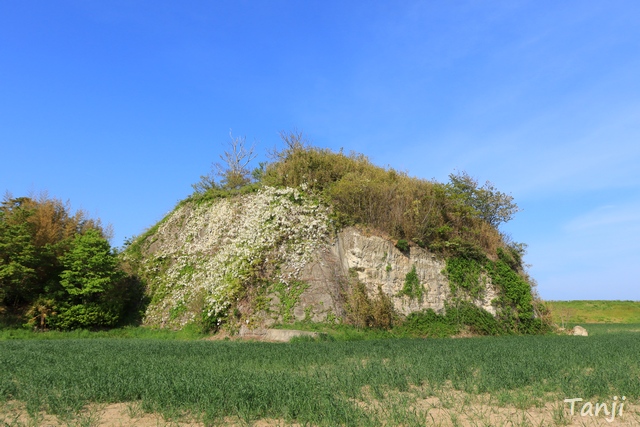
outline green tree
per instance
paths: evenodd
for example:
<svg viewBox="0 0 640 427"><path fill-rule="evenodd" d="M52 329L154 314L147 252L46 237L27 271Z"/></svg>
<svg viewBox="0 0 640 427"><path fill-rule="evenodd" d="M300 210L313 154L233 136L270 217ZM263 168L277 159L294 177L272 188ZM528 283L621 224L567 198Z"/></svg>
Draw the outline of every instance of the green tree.
<svg viewBox="0 0 640 427"><path fill-rule="evenodd" d="M59 329L94 328L116 326L122 315L127 296L126 290L117 291L125 278L118 266L118 260L115 252L110 246L109 242L96 230L89 230L83 234L76 235L70 246L69 251L59 258L64 271L60 274L60 284L67 294L59 298L59 313L51 318L51 324Z"/></svg>
<svg viewBox="0 0 640 427"><path fill-rule="evenodd" d="M28 209L24 206L27 198L4 200L0 209L0 306L13 308L27 302L29 295L36 291L38 257L37 250L33 243L33 228L27 220L32 214L32 210Z"/></svg>
<svg viewBox="0 0 640 427"><path fill-rule="evenodd" d="M23 321L42 330L49 328L70 329L81 327L94 327L115 326L121 319L136 323L144 304L143 284L133 275L127 276L122 271L115 253L108 242L109 230L102 228L100 221L91 219L82 211L72 213L68 202L64 203L43 193L35 198L29 197L14 198L7 193L0 205L0 313L4 319Z"/></svg>
<svg viewBox="0 0 640 427"><path fill-rule="evenodd" d="M484 220L492 226L496 228L502 223L509 222L520 209L514 201L512 196L498 191L491 182L487 181L482 187L478 187L478 181L463 171L461 173L449 175L450 181L447 185L449 195L459 200L465 205L471 208L480 218Z"/></svg>
<svg viewBox="0 0 640 427"><path fill-rule="evenodd" d="M92 220L81 210L71 214L70 202L65 203L58 199L48 197L45 192L38 196L13 198L10 194L6 194L0 205L0 305L19 315L40 297L46 295L51 298L60 291L59 276L62 270L59 259L68 249L75 235L83 233L91 229L96 230L102 236L106 236L110 233L102 228L99 220Z"/></svg>
<svg viewBox="0 0 640 427"><path fill-rule="evenodd" d="M71 301L84 304L98 301L100 296L112 288L117 280L122 279L118 267L118 260L108 241L102 237L97 230L88 230L85 234L77 235L72 243L69 251L59 259L64 269L60 275L60 283L69 295Z"/></svg>

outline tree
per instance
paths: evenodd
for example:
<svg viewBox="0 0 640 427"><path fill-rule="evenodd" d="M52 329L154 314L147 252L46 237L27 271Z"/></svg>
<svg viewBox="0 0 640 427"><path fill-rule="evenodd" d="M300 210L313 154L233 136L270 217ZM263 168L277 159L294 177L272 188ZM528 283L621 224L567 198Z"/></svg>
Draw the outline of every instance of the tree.
<svg viewBox="0 0 640 427"><path fill-rule="evenodd" d="M237 189L251 182L251 172L249 165L256 157L255 148L255 144L249 147L246 146L246 137L234 137L230 131L229 150L224 152L220 157L223 163L217 162L213 165L214 172L200 177L200 181L191 186L196 192L202 194L211 189L216 189L218 185L215 180L215 176L221 177L221 188L228 190Z"/></svg>
<svg viewBox="0 0 640 427"><path fill-rule="evenodd" d="M89 230L85 233L75 236L69 251L59 258L64 269L60 275L60 283L66 292L66 296L59 298L58 314L50 319L51 324L58 329L109 327L115 326L121 318L127 295L116 291L119 284L124 280L124 275L118 267L118 260L115 252L97 230Z"/></svg>
<svg viewBox="0 0 640 427"><path fill-rule="evenodd" d="M36 211L29 198L13 198L7 194L0 206L0 306L4 305L12 310L29 302L33 295L40 292L38 270L42 260L38 249L34 243L35 229L34 224L29 221Z"/></svg>
<svg viewBox="0 0 640 427"><path fill-rule="evenodd" d="M89 230L85 234L77 235L72 243L69 251L59 259L64 269L60 275L60 283L70 296L70 301L84 304L97 301L99 297L115 285L116 281L120 279L120 273L117 268L118 262L116 255L112 250L108 241L101 236L97 230Z"/></svg>
<svg viewBox="0 0 640 427"><path fill-rule="evenodd" d="M251 182L249 164L256 158L255 149L255 144L248 148L246 146L246 137L238 137L234 138L230 132L231 141L229 142L230 150L225 152L220 157L224 164L216 163L215 166L218 175L222 177L222 186L227 189L237 189Z"/></svg>
<svg viewBox="0 0 640 427"><path fill-rule="evenodd" d="M82 327L97 327L114 326L122 319L135 322L143 300L142 285L136 277L125 277L115 252L107 240L111 230L102 228L99 220L90 219L82 210L72 213L69 202L64 203L43 193L39 196L15 198L7 194L0 205L0 314L9 318L21 318L40 330L48 328L67 329ZM127 310L136 312L128 316Z"/></svg>
<svg viewBox="0 0 640 427"><path fill-rule="evenodd" d="M309 141L302 131L299 131L295 128L288 132L283 130L279 132L279 137L285 146L279 151L276 145L271 149L267 149L267 157L274 162L280 162L295 154L312 148Z"/></svg>
<svg viewBox="0 0 640 427"><path fill-rule="evenodd" d="M32 242L32 233L28 224L24 221L11 221L17 218L8 218L7 213L3 208L0 212L0 305L15 307L27 301L30 294L34 292L37 282L36 270L38 263L37 251ZM25 218L29 216L27 212L21 212Z"/></svg>
<svg viewBox="0 0 640 427"><path fill-rule="evenodd" d="M196 193L200 194L204 194L210 190L218 188L215 178L211 173L206 175L200 175L200 181L192 185L192 187Z"/></svg>
<svg viewBox="0 0 640 427"><path fill-rule="evenodd" d="M90 219L82 209L72 214L69 202L65 203L58 199L49 197L45 192L33 197L14 197L7 193L0 205L0 304L18 313L35 302L43 294L53 294L60 290L59 275L62 270L59 259L68 249L75 235L94 229L101 236L106 237L110 232L102 227L99 220Z"/></svg>
<svg viewBox="0 0 640 427"><path fill-rule="evenodd" d="M496 228L502 223L506 223L512 219L514 214L521 210L513 201L513 197L497 190L491 182L487 181L482 187L478 187L478 182L464 171L460 173L449 175L450 181L447 185L447 189L450 195L459 200L465 205L471 208L477 216Z"/></svg>

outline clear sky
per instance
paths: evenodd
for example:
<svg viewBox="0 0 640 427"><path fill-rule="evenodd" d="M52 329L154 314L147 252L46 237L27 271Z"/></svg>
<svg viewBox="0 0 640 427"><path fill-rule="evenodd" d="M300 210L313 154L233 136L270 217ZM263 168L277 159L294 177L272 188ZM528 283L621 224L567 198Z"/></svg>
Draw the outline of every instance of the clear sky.
<svg viewBox="0 0 640 427"><path fill-rule="evenodd" d="M529 246L525 259L544 299L640 299L640 1L575 1L279 1L48 1L0 1L0 190L19 196L44 190L114 225L113 246L151 226L192 191L191 185L210 170L232 133L256 142L261 157L279 142L278 131L301 129L316 146L364 153L376 164L403 170L416 177L446 181L451 172L464 170L482 182L489 180L501 191L512 194L523 211L502 229Z"/></svg>

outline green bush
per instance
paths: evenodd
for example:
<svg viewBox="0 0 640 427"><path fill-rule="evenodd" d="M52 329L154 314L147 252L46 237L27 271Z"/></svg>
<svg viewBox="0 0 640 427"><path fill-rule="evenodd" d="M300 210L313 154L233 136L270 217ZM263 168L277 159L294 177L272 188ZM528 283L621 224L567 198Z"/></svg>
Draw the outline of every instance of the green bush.
<svg viewBox="0 0 640 427"><path fill-rule="evenodd" d="M433 309L427 309L422 311L411 313L396 330L402 335L429 337L447 337L458 334L460 330L458 326L445 316L438 314Z"/></svg>
<svg viewBox="0 0 640 427"><path fill-rule="evenodd" d="M52 328L62 330L85 329L97 329L117 326L119 320L119 316L117 312L110 311L107 307L91 303L89 304L81 304L60 308L58 314L49 318L49 324Z"/></svg>
<svg viewBox="0 0 640 427"><path fill-rule="evenodd" d="M515 332L528 332L532 330L539 330L541 326L535 319L532 290L530 285L523 276L514 269L515 264L511 255L503 250L499 250L498 255L499 259L495 262L487 261L487 270L493 284L498 286L500 292L497 301L499 308L498 317Z"/></svg>
<svg viewBox="0 0 640 427"><path fill-rule="evenodd" d="M411 177L405 173L373 165L365 155L353 153L347 155L342 152L335 153L327 149L321 149L309 146L300 134L283 135L288 148L276 154L276 161L264 166L264 172L259 175L262 185L289 187L299 187L303 186L334 207L334 221L339 226L360 224L372 227L396 239L404 240L408 244L399 246L402 251L408 250L410 241L445 255L454 254L462 246L478 248L482 252L494 253L498 247L504 246L500 232L479 215L477 210L465 203L460 195L455 194L448 185Z"/></svg>
<svg viewBox="0 0 640 427"><path fill-rule="evenodd" d="M90 230L83 234L77 235L73 241L70 250L60 258L64 270L60 274L60 283L68 295L68 300L83 303L93 302L110 289L121 277L121 272L117 269L118 261L108 242L96 230Z"/></svg>
<svg viewBox="0 0 640 427"><path fill-rule="evenodd" d="M129 310L136 310L135 300L141 297L141 285L132 277L128 277L119 269L117 256L106 240L96 230L90 230L83 234L76 235L70 245L69 251L59 258L63 269L60 275L60 283L62 290L56 298L59 304L58 315L51 318L51 326L61 329L115 327L123 317L130 319L135 316Z"/></svg>
<svg viewBox="0 0 640 427"><path fill-rule="evenodd" d="M505 332L504 328L492 314L468 301L455 301L446 307L446 317L451 324L461 325L465 325L469 327L473 333L481 335L499 335Z"/></svg>
<svg viewBox="0 0 640 427"><path fill-rule="evenodd" d="M453 304L446 305L446 314L437 314L433 309L428 309L418 312L411 313L400 326L393 330L402 335L432 337L445 337L455 335L459 333L465 328L471 332L478 335L499 335L504 333L505 331L494 317L489 312L466 301L457 301Z"/></svg>
<svg viewBox="0 0 640 427"><path fill-rule="evenodd" d="M402 252L408 252L410 248L408 242L404 239L399 239L395 246Z"/></svg>

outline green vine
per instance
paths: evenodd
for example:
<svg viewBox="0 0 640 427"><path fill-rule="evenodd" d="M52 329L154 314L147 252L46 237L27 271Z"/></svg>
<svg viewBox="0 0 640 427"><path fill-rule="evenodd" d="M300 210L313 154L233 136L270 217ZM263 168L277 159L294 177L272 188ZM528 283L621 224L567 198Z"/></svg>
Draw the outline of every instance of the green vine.
<svg viewBox="0 0 640 427"><path fill-rule="evenodd" d="M291 323L294 319L293 309L298 302L301 295L309 286L308 284L302 281L292 281L288 286L284 283L280 282L274 284L274 290L278 295L280 302L280 314L284 323Z"/></svg>
<svg viewBox="0 0 640 427"><path fill-rule="evenodd" d="M460 290L464 291L472 298L479 298L483 293L486 283L482 280L482 274L484 270L483 266L476 259L458 256L447 259L444 274L448 277L452 295L458 295Z"/></svg>
<svg viewBox="0 0 640 427"><path fill-rule="evenodd" d="M500 308L499 315L509 328L515 332L533 332L541 326L534 316L533 300L530 284L514 268L515 264L512 255L501 249L498 249L498 260L494 262L487 262L487 270L494 284L499 287L500 293L497 302Z"/></svg>
<svg viewBox="0 0 640 427"><path fill-rule="evenodd" d="M421 285L416 269L415 265L413 265L411 270L406 274L403 289L399 293L399 295L405 295L412 299L416 298L422 303L425 291L424 287Z"/></svg>

